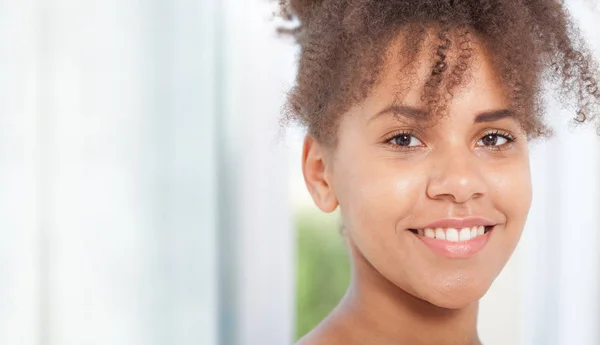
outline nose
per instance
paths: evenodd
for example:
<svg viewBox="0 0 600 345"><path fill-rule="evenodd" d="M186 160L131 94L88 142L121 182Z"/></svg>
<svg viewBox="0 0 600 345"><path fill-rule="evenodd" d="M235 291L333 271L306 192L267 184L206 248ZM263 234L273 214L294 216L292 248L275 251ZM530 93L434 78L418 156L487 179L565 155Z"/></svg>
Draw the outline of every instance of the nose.
<svg viewBox="0 0 600 345"><path fill-rule="evenodd" d="M435 158L436 163L432 167L428 181L427 192L430 199L441 200L447 199L458 204L463 204L470 200L481 197L487 193L487 187L481 167L479 159L471 152L453 152L445 151Z"/></svg>

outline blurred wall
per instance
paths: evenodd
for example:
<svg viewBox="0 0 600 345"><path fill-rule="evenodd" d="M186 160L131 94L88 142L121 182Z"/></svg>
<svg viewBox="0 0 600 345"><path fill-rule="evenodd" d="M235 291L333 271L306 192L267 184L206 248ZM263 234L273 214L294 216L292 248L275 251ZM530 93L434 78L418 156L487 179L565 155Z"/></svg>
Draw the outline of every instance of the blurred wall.
<svg viewBox="0 0 600 345"><path fill-rule="evenodd" d="M278 65L287 58L276 54L269 9L257 1L177 0L144 2L123 0L23 0L0 2L0 225L3 236L0 247L0 344L47 345L117 344L283 344L291 341L293 316L293 245L288 208L285 146L276 146L279 108L285 88L277 77Z"/></svg>

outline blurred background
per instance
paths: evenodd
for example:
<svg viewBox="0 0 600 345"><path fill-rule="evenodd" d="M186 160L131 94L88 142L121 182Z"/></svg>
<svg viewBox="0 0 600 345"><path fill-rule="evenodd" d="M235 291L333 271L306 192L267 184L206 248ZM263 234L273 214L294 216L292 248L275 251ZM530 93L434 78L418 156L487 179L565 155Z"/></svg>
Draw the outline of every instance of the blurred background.
<svg viewBox="0 0 600 345"><path fill-rule="evenodd" d="M0 344L39 345L145 344L260 345L290 344L317 324L336 304L349 282L349 267L336 213L323 214L315 208L306 191L300 169L301 128L281 129L278 122L281 106L294 78L296 46L275 36L274 2L263 0L103 0L0 0L0 318ZM567 127L570 115L548 98L556 135L552 140L532 143L534 202L522 241L513 257L481 303L479 332L484 344L600 345L600 141L592 129ZM571 0L566 2L596 54L600 58L600 5L597 1Z"/></svg>

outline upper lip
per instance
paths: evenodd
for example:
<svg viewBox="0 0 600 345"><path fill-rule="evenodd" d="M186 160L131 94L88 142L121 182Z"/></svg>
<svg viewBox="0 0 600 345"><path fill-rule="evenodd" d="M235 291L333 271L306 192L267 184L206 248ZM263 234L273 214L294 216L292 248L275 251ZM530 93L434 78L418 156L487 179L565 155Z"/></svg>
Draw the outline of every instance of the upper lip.
<svg viewBox="0 0 600 345"><path fill-rule="evenodd" d="M420 229L431 228L466 228L476 226L493 226L497 224L489 219L484 217L474 216L475 217L459 218L450 218L442 219L438 220L426 225Z"/></svg>

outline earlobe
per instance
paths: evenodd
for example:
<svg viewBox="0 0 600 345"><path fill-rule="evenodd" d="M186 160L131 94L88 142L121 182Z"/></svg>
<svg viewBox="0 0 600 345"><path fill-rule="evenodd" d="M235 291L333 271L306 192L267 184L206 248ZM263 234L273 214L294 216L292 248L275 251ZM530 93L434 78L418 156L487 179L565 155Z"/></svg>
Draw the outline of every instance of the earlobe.
<svg viewBox="0 0 600 345"><path fill-rule="evenodd" d="M328 213L333 211L337 208L338 202L330 181L324 154L323 147L312 136L307 135L304 141L302 159L302 169L306 185L311 196L316 205L323 211Z"/></svg>

